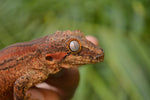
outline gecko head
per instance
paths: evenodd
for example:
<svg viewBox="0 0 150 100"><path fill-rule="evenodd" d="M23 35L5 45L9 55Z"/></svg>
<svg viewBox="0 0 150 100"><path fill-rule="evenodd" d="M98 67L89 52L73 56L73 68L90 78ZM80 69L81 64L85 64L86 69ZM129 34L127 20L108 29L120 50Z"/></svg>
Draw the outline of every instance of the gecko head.
<svg viewBox="0 0 150 100"><path fill-rule="evenodd" d="M58 31L53 35L51 36L54 37L49 40L54 44L50 46L53 52L47 54L46 57L49 62L55 64L59 64L59 66L64 68L68 68L76 66L78 66L86 64L98 63L103 61L104 57L104 53L103 49L93 44L93 43L86 39L86 38L82 32L78 30L74 30L76 31Z"/></svg>

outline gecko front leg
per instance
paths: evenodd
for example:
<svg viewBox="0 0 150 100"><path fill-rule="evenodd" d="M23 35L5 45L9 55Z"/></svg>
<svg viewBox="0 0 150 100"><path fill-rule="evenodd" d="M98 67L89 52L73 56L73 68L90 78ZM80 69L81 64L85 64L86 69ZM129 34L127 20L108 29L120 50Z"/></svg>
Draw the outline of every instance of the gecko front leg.
<svg viewBox="0 0 150 100"><path fill-rule="evenodd" d="M27 98L26 99L25 95L28 89L36 84L41 82L47 79L48 75L48 72L43 71L39 70L31 69L33 70L31 70L27 73L16 80L14 86L13 85L14 100L26 100Z"/></svg>

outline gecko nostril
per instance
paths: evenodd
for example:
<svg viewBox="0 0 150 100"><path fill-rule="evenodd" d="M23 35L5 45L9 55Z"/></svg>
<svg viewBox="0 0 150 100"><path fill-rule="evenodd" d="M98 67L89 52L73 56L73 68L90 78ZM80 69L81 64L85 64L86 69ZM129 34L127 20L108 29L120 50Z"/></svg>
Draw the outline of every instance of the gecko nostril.
<svg viewBox="0 0 150 100"><path fill-rule="evenodd" d="M103 53L104 53L104 50L101 48L100 48Z"/></svg>
<svg viewBox="0 0 150 100"><path fill-rule="evenodd" d="M46 56L46 58L45 59L49 61L53 61L53 58L50 56Z"/></svg>

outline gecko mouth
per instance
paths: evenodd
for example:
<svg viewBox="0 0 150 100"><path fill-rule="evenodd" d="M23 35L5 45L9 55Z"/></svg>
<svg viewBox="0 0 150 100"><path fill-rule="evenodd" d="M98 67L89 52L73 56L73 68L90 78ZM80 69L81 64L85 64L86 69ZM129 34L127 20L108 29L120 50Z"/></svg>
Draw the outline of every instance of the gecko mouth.
<svg viewBox="0 0 150 100"><path fill-rule="evenodd" d="M77 56L73 55L69 56L67 56L62 60L64 61L63 64L67 66L68 64L68 66L72 66L76 65L77 66L87 64L98 63L103 61L104 59L104 54L100 54L93 56L90 55L86 56L88 55L81 56Z"/></svg>
<svg viewBox="0 0 150 100"><path fill-rule="evenodd" d="M77 64L77 63L82 65L87 64L98 63L103 61L104 59L104 54L101 54L97 55L93 57L89 56L83 57L84 58L74 60L74 63L71 64Z"/></svg>
<svg viewBox="0 0 150 100"><path fill-rule="evenodd" d="M95 60L98 62L102 62L104 58L104 54L102 54L95 56L94 59Z"/></svg>
<svg viewBox="0 0 150 100"><path fill-rule="evenodd" d="M61 67L66 68L68 68L76 66L76 67L79 66L87 64L98 63L103 61L104 59L104 54L99 54L95 56L81 56L75 57L77 56L65 57L67 58L63 60L65 60L61 66Z"/></svg>

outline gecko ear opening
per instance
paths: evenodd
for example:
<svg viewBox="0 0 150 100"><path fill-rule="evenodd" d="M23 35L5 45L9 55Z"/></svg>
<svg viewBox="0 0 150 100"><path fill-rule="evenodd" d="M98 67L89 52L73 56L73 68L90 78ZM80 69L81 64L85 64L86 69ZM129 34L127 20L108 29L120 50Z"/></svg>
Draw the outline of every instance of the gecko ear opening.
<svg viewBox="0 0 150 100"><path fill-rule="evenodd" d="M81 50L81 42L77 39L71 38L73 39L68 40L67 44L67 48L72 54L76 54L80 52Z"/></svg>
<svg viewBox="0 0 150 100"><path fill-rule="evenodd" d="M45 59L49 61L53 61L53 58L50 56L46 56L46 58Z"/></svg>
<svg viewBox="0 0 150 100"><path fill-rule="evenodd" d="M63 58L64 60L64 58L67 54L67 52L58 52L54 53L46 54L46 55L45 59L49 61L61 61Z"/></svg>

